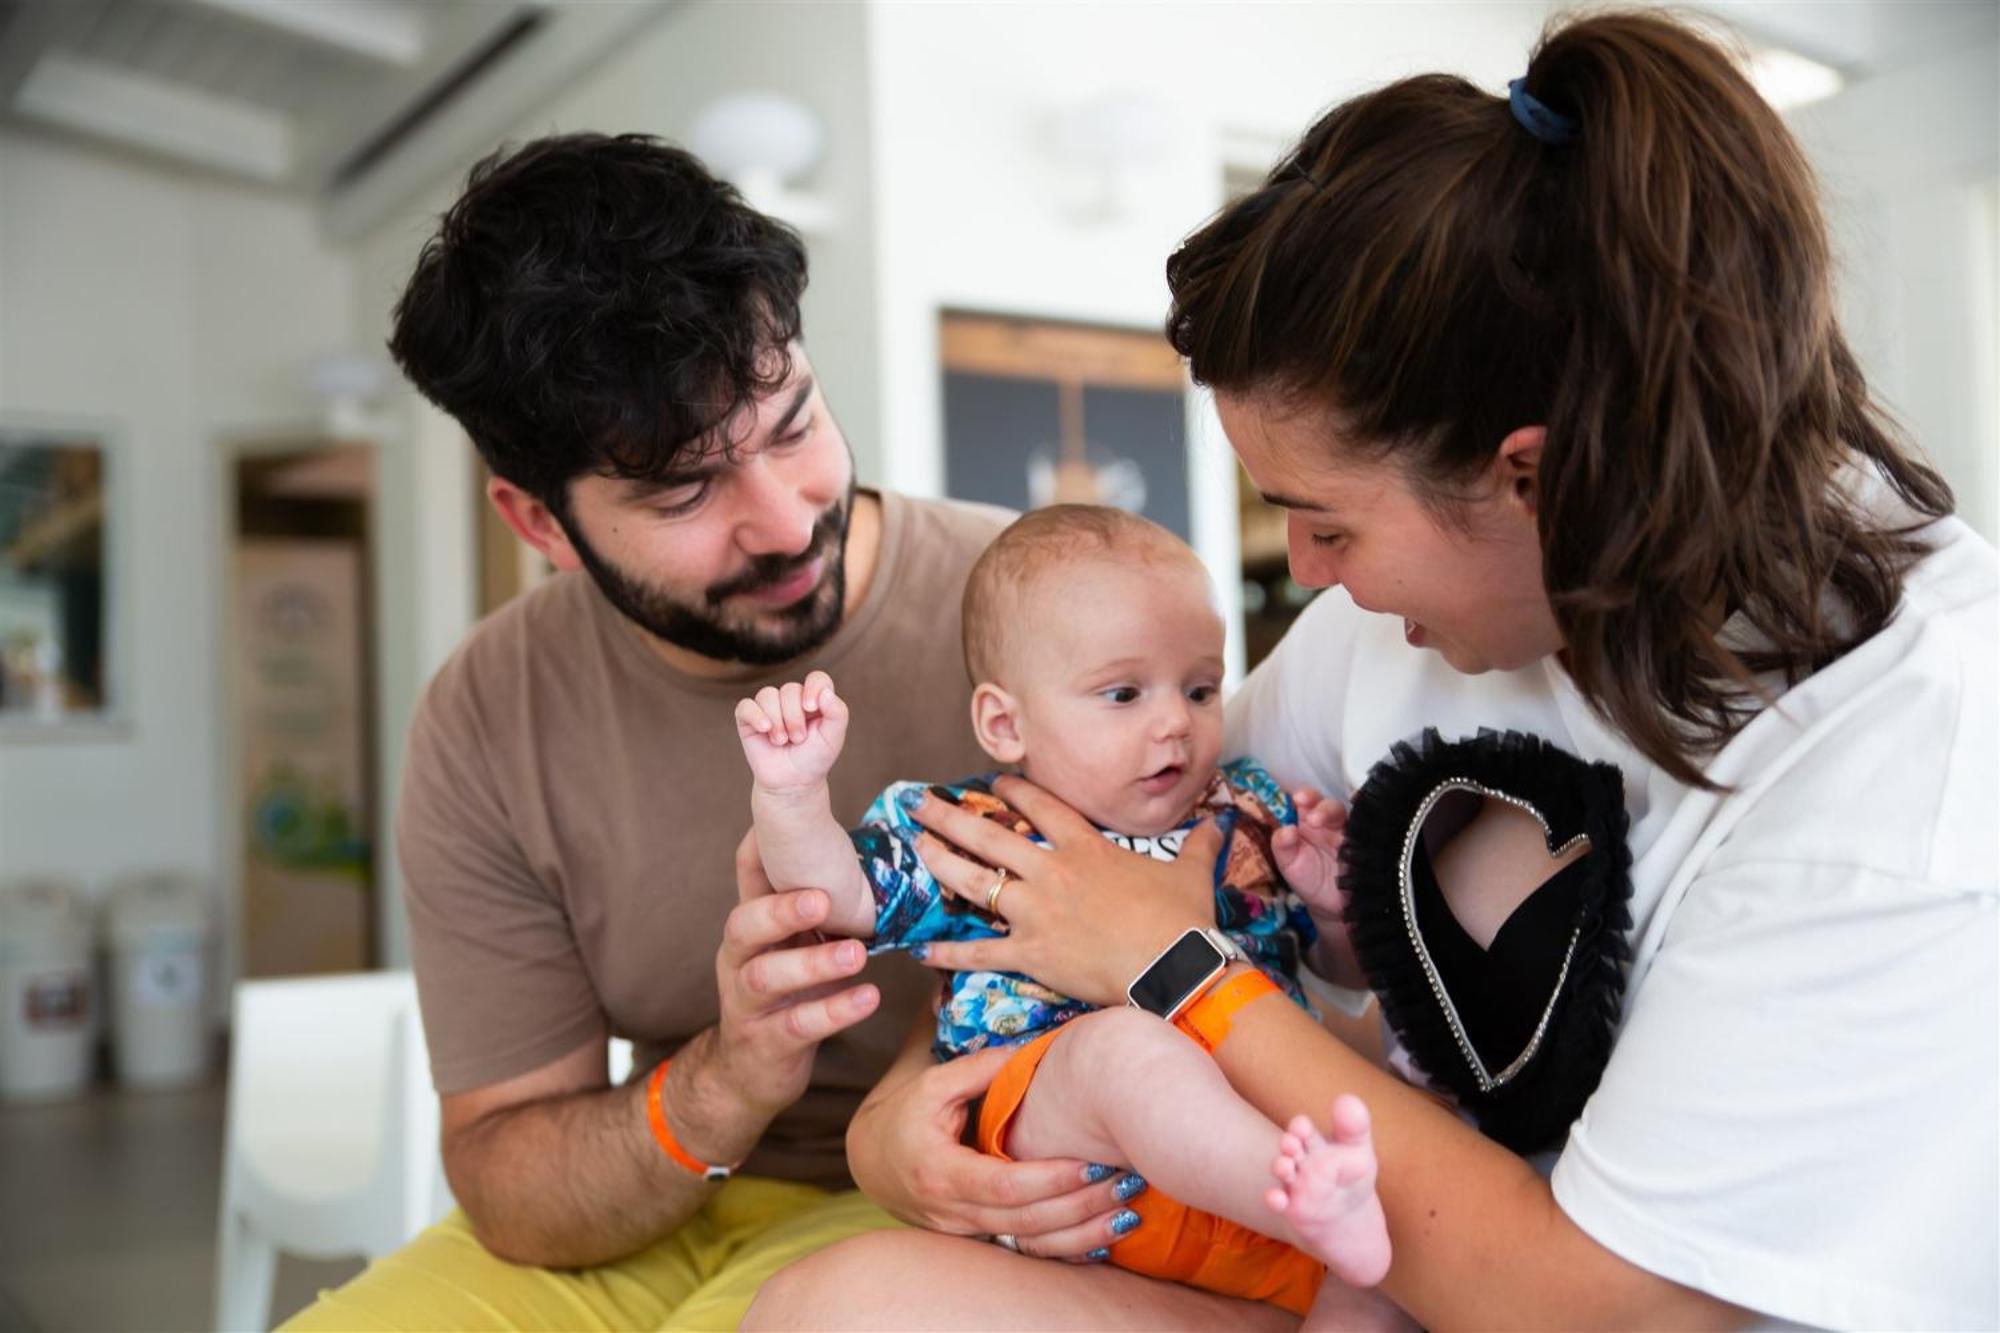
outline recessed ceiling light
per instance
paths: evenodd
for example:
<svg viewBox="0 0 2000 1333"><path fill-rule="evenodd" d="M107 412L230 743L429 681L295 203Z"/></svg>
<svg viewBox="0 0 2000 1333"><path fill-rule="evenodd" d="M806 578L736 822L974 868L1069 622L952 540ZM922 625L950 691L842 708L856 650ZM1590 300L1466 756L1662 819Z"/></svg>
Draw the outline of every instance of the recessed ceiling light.
<svg viewBox="0 0 2000 1333"><path fill-rule="evenodd" d="M1783 112L1831 97L1842 90L1845 80L1838 70L1783 48L1767 47L1752 52L1745 71L1757 90L1773 108Z"/></svg>

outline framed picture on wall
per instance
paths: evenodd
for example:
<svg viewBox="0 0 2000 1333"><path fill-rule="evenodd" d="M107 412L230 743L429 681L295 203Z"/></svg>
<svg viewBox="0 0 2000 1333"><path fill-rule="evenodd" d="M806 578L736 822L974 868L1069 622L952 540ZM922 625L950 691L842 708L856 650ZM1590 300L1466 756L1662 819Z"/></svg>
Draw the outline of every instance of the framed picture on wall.
<svg viewBox="0 0 2000 1333"><path fill-rule="evenodd" d="M56 728L116 722L123 709L115 643L113 446L105 427L0 421L0 736L27 737Z"/></svg>
<svg viewBox="0 0 2000 1333"><path fill-rule="evenodd" d="M1057 502L1103 503L1140 513L1189 540L1191 533L1184 371L1171 346L1157 333L947 311L941 322L941 364L944 376L946 491L950 496L1026 510Z"/></svg>

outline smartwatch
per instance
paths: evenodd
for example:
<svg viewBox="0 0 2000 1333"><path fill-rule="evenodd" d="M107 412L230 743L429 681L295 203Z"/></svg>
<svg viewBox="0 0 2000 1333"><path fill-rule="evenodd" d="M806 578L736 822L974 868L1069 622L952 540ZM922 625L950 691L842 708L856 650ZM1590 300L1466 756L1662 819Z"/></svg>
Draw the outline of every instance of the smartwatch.
<svg viewBox="0 0 2000 1333"><path fill-rule="evenodd" d="M1233 962L1249 962L1242 950L1225 933L1213 928L1189 929L1163 951L1127 988L1128 1004L1172 1022L1222 975Z"/></svg>

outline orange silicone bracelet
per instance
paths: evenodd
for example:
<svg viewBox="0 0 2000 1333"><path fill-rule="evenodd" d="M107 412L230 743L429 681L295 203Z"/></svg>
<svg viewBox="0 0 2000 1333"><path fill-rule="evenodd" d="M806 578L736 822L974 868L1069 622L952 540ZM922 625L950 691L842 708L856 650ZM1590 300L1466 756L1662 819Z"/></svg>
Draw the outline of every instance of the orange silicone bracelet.
<svg viewBox="0 0 2000 1333"><path fill-rule="evenodd" d="M1279 992L1278 986L1260 970L1253 967L1213 985L1175 1019L1175 1025L1210 1053L1218 1048L1228 1036L1235 1014L1246 1005L1266 995Z"/></svg>
<svg viewBox="0 0 2000 1333"><path fill-rule="evenodd" d="M663 1083L670 1061L663 1059L648 1078L646 1101L649 1125L655 1139L674 1162L691 1173L711 1181L727 1180L733 1173L735 1166L703 1162L689 1154L677 1141L666 1119L663 1102Z"/></svg>

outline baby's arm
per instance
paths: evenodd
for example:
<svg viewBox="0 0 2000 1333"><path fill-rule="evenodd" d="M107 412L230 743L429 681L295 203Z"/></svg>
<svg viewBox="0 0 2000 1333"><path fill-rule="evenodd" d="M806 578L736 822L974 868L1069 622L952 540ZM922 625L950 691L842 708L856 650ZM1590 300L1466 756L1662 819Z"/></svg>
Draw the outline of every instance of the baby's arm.
<svg viewBox="0 0 2000 1333"><path fill-rule="evenodd" d="M1271 840L1279 872L1305 904L1320 935L1307 960L1315 973L1334 985L1358 990L1368 987L1351 945L1343 917L1346 896L1339 886L1339 856L1347 813L1344 805L1309 787L1294 793L1297 826L1280 828Z"/></svg>
<svg viewBox="0 0 2000 1333"><path fill-rule="evenodd" d="M753 775L751 806L759 853L767 876L779 891L818 887L828 893L833 903L825 929L838 934L867 939L875 934L876 910L872 893L847 833L832 813L827 777L843 746L849 712L826 673L815 671L803 682L763 688L754 699L740 700L735 713L740 738Z"/></svg>

